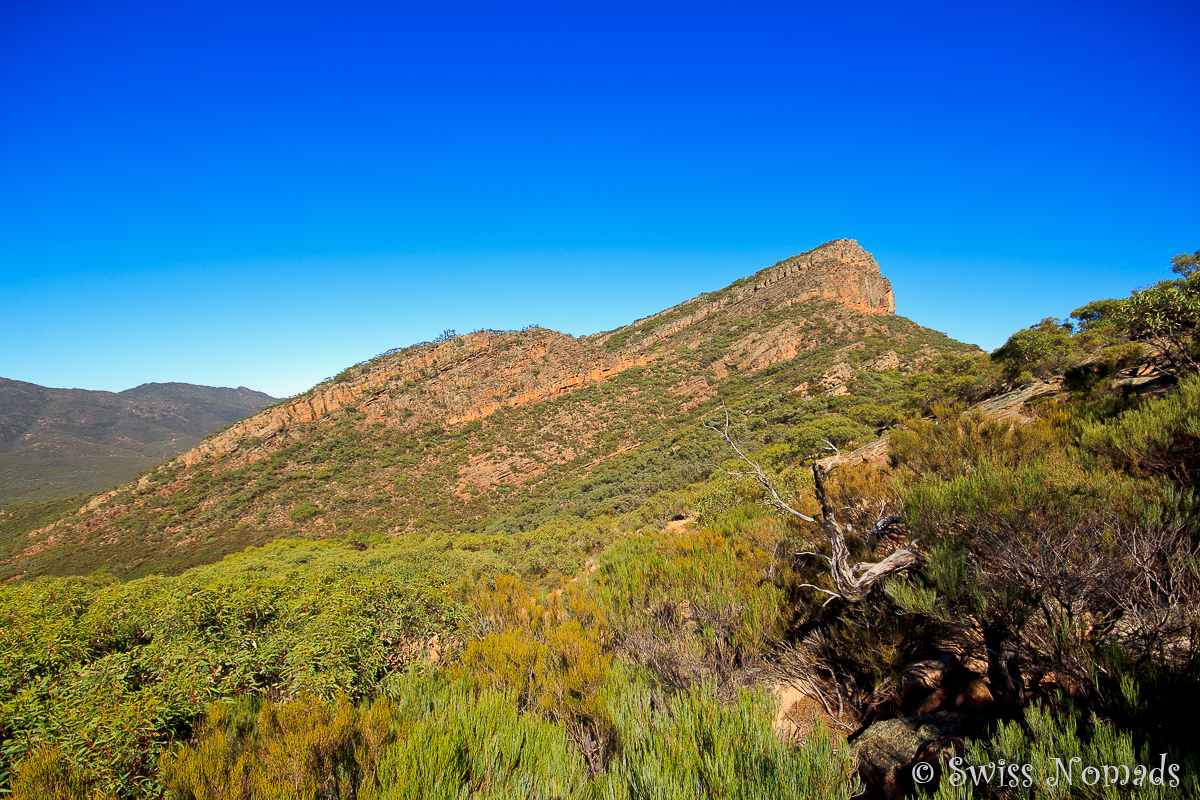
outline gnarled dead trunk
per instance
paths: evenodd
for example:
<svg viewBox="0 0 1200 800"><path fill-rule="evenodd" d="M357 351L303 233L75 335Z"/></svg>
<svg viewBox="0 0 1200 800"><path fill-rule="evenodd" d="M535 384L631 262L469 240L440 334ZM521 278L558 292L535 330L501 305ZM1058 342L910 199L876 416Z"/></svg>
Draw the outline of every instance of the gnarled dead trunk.
<svg viewBox="0 0 1200 800"><path fill-rule="evenodd" d="M815 462L812 466L816 497L823 510L819 516L811 517L800 512L784 501L771 481L759 465L745 455L729 436L729 419L727 413L724 429L706 426L721 435L738 456L750 469L744 472L726 472L731 475L752 477L766 490L770 498L765 505L818 526L829 540L831 556L818 553L797 553L822 558L828 563L835 592L809 584L803 585L830 596L826 604L837 598L856 604L866 599L874 586L889 576L919 564L920 557L915 548L915 542L894 551L881 561L851 563L849 549L846 543L846 529L838 520L826 493L826 478L837 466L836 460L827 468ZM880 520L868 538L870 542L900 518L892 516ZM825 442L836 451L832 444Z"/></svg>

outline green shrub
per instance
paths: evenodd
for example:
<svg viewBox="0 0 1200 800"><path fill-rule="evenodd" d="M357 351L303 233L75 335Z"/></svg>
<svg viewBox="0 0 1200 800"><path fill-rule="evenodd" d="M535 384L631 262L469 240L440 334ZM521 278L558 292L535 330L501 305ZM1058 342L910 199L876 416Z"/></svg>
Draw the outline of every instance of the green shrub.
<svg viewBox="0 0 1200 800"><path fill-rule="evenodd" d="M188 738L202 710L215 698L239 695L286 697L307 692L331 698L342 692L356 698L375 694L393 672L421 654L412 644L440 634L443 657L451 657L464 619L460 608L437 587L389 574L390 562L371 563L372 551L358 552L329 543L284 542L175 578L147 578L122 584L103 579L50 579L0 588L0 701L4 710L0 776L46 747L57 745L65 763L84 766L94 789L124 796L156 795L158 758L170 741ZM353 575L351 567L371 576Z"/></svg>
<svg viewBox="0 0 1200 800"><path fill-rule="evenodd" d="M1167 397L1149 402L1125 412L1115 419L1086 422L1080 426L1079 441L1085 450L1102 458L1105 463L1115 469L1134 471L1141 474L1168 476L1182 487L1196 487L1196 477L1200 472L1200 376L1190 376L1180 382L1178 391Z"/></svg>
<svg viewBox="0 0 1200 800"><path fill-rule="evenodd" d="M397 742L383 751L376 767L376 782L365 785L359 795L364 800L451 800L466 796L482 798L524 798L531 800L593 797L592 786L587 782L584 758L568 742L562 727L532 714L518 712L514 694L490 690L477 691L466 682L459 682L431 695L426 702L405 702L396 716Z"/></svg>
<svg viewBox="0 0 1200 800"><path fill-rule="evenodd" d="M1025 464L1042 459L1059 449L1063 438L1053 421L1048 420L1033 424L1022 424L1009 420L989 420L980 412L960 414L961 406L942 407L940 420L912 419L890 433L888 444L891 461L918 476L935 475L943 479L971 473L984 461L1009 465Z"/></svg>
<svg viewBox="0 0 1200 800"><path fill-rule="evenodd" d="M306 501L291 510L288 515L291 520L295 522L304 522L316 516L321 513L321 509L313 503Z"/></svg>
<svg viewBox="0 0 1200 800"><path fill-rule="evenodd" d="M254 705L243 702L215 704L209 711L193 745L180 748L163 759L163 783L179 800L240 799L287 800L291 798L351 798L361 779L362 768L357 757L367 755L362 728L364 714L358 712L343 694L332 707L313 695L303 694L281 705L265 702L256 715L249 714Z"/></svg>
<svg viewBox="0 0 1200 800"><path fill-rule="evenodd" d="M1179 753L1162 754L1134 746L1133 737L1094 715L1085 716L1070 709L1057 713L1037 703L1026 710L1024 726L1015 721L1002 723L990 739L968 742L966 760L944 771L933 800L964 800L968 798L1004 798L1014 800L1057 800L1061 798L1099 798L1129 797L1158 799L1200 797L1200 779L1196 774L1196 759ZM1151 782L1151 770L1159 770L1165 762L1160 783Z"/></svg>
<svg viewBox="0 0 1200 800"><path fill-rule="evenodd" d="M621 741L621 754L599 783L605 798L661 798L665 800L721 799L728 798L796 800L848 798L862 791L856 777L857 761L852 748L834 738L822 725L800 746L792 749L772 729L774 703L767 692L738 691L732 702L722 702L710 686L699 686L695 691L661 695L647 675L622 666L603 690Z"/></svg>
<svg viewBox="0 0 1200 800"><path fill-rule="evenodd" d="M754 542L753 525L745 536L724 536L707 528L656 537L654 544L634 539L623 543L602 558L594 592L601 607L605 610L619 653L658 674L667 684L684 689L710 679L723 681L731 688L746 680L778 639L792 614L780 585L765 578L772 572L787 568L775 561L775 520L762 515L771 541ZM639 552L647 554L640 558L630 557Z"/></svg>
<svg viewBox="0 0 1200 800"><path fill-rule="evenodd" d="M1004 345L993 353L992 358L1001 365L1005 376L1011 382L1023 383L1029 381L1020 377L1024 375L1040 378L1052 373L1058 373L1074 352L1072 337L1073 323L1055 318L1046 318L1036 325L1013 334Z"/></svg>

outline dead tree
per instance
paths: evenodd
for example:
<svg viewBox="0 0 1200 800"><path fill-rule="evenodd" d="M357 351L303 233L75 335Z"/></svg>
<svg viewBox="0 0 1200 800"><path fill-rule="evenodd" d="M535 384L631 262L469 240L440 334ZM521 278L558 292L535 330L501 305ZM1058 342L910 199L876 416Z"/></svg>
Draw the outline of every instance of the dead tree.
<svg viewBox="0 0 1200 800"><path fill-rule="evenodd" d="M746 455L729 436L729 417L727 412L723 429L710 425L704 426L720 434L741 460L748 465L749 470L741 472L723 471L732 476L750 476L769 494L765 505L815 525L823 532L830 545L830 557L820 553L802 552L795 555L808 555L823 559L827 562L835 591L831 591L809 584L802 585L830 596L825 605L837 598L856 604L866 599L874 586L889 576L919 564L920 557L915 548L915 542L894 551L881 561L873 563L851 563L850 552L846 542L847 526L839 522L826 492L826 480L836 467L840 452L830 442L825 443L837 453L833 462L827 469L818 462L812 465L816 498L822 509L819 516L814 517L803 514L784 501L776 488L760 466ZM893 516L879 520L869 536L868 542L883 533L886 528L899 520Z"/></svg>

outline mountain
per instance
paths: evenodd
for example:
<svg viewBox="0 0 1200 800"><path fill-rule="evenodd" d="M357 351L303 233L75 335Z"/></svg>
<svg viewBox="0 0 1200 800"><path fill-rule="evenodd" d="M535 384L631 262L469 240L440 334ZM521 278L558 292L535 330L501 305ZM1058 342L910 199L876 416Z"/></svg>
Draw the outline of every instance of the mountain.
<svg viewBox="0 0 1200 800"><path fill-rule="evenodd" d="M118 393L72 389L48 388L29 383L0 378L0 503L63 497L107 489L136 477L141 472L189 449L216 430L276 402L273 397L244 388L232 389L176 383L149 383Z"/></svg>
<svg viewBox="0 0 1200 800"><path fill-rule="evenodd" d="M356 364L302 396L270 407L104 496L0 506L0 651L3 661L0 791L16 797L269 797L285 784L304 797L416 797L548 785L547 797L727 796L841 798L929 796L929 756L968 748L975 764L1038 764L1048 742L1093 764L1130 764L1129 775L1172 786L1171 796L1200 798L1193 720L1200 709L1200 588L1196 465L1200 463L1200 377L1183 364L1198 345L1194 316L1169 348L1159 336L1161 303L1200 298L1200 273L1170 281L1015 332L991 357L896 316L889 286L862 248L842 240L615 331L577 339L541 329L453 334Z"/></svg>
<svg viewBox="0 0 1200 800"><path fill-rule="evenodd" d="M893 291L873 257L852 240L836 240L622 328L579 338L541 328L512 331L481 330L391 351L349 368L305 393L239 421L135 481L89 501L51 524L32 529L31 516L0 518L7 561L0 576L78 573L104 566L123 577L185 568L278 537L386 534L440 542L446 550L491 553L520 571L545 572L587 552L615 526L637 525L636 514L676 514L670 493L703 478L727 455L702 423L726 408L748 438L777 452L803 456L827 436L840 446L869 440L898 413L914 376L934 368L945 355L976 356L980 351L896 315ZM820 435L798 423L819 420ZM545 550L551 539L566 542L561 550Z"/></svg>

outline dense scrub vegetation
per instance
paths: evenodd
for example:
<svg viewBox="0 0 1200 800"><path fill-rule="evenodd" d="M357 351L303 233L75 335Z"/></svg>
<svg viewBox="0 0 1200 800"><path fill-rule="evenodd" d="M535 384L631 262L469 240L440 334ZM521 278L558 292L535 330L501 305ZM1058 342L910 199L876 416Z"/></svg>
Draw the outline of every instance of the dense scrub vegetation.
<svg viewBox="0 0 1200 800"><path fill-rule="evenodd" d="M186 469L176 463L148 473L140 485L127 485L107 504L121 513L93 507L60 527L51 545L0 565L0 577L85 574L105 565L122 580L153 574L175 574L235 551L283 537L328 538L355 532L435 536L456 550L494 554L496 563L534 577L575 569L582 551L603 541L593 534L616 523L625 531L676 516L680 509L672 498L648 505L650 498L705 480L724 453L700 423L723 407L752 422L751 440L776 447L768 457L782 463L819 453L823 437L842 445L869 441L882 430L948 396L982 396L996 380L997 369L974 349L899 317L869 317L829 302L808 302L739 322L736 330L718 328L696 348L683 347L648 367L635 367L550 400L499 410L484 419L450 425L442 421L366 423L366 414L349 406L320 421L301 425L258 457L259 440L248 438L239 450ZM803 318L808 352L742 376L734 367L718 381L711 369L741 337L763 335L794 318ZM481 461L503 463L507 457L518 474L477 485L463 475ZM511 566L510 543L539 531L537 542L568 536L548 547L531 547L528 557ZM839 363L849 371L845 394L827 391L821 377ZM857 369L889 352L914 365L900 369ZM714 382L701 402L693 405L678 388L696 380ZM0 542L31 543L0 516ZM408 380L388 392L423 397L420 383Z"/></svg>
<svg viewBox="0 0 1200 800"><path fill-rule="evenodd" d="M966 738L946 735L914 757L931 759L944 779L926 787L938 797L1200 797L1200 776L1190 726L1200 712L1200 511L1195 475L1200 452L1200 378L1188 367L1197 342L1176 317L1171 342L1159 342L1136 297L1076 311L1078 326L1042 325L1017 334L993 358L943 355L925 373L863 372L842 397L806 397L757 382L730 398L730 432L788 506L809 518L836 508L852 559L869 565L902 545L920 552L918 565L881 583L863 603L840 596L827 567L833 552L821 526L764 508L765 490L710 430L662 431L661 440L498 517L456 527L436 520L401 535L361 517L327 541L281 540L175 575L38 577L0 588L0 788L19 798L565 797L596 798L852 797L863 788L857 772L877 725L896 720L972 719L981 725ZM1046 785L1044 772L1053 757L1093 765L1159 765L1160 756L1179 768L1176 786ZM326 514L317 487L386 450L402 462L402 443L359 438L349 430L295 456L340 469L295 488ZM1070 389L1033 403L1022 421L990 418L971 403L1039 376L1062 379ZM815 490L811 459L889 427L889 464L840 466ZM954 785L951 757L962 767L1027 763L1037 778L1028 786ZM812 725L790 724L771 687L799 686L817 709ZM944 664L942 684L926 687L912 677L915 665ZM284 480L266 458L253 465L254 482ZM1158 290L1193 293L1193 273ZM25 529L42 521L46 509L21 513ZM1135 371L1166 376L1167 386L1142 383Z"/></svg>

